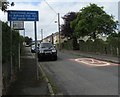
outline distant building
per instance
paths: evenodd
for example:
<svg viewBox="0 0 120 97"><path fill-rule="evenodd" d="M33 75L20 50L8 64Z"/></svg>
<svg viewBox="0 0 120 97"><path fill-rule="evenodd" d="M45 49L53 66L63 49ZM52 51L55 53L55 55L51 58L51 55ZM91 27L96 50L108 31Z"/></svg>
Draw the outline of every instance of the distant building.
<svg viewBox="0 0 120 97"><path fill-rule="evenodd" d="M87 41L90 37L91 36L84 36L86 37L81 37L77 39L77 40L79 44L79 40ZM105 41L107 40L107 36L104 36L99 34L98 36L100 40L101 38L104 42Z"/></svg>
<svg viewBox="0 0 120 97"><path fill-rule="evenodd" d="M42 42L52 42L52 36L50 35L46 37L45 37Z"/></svg>
<svg viewBox="0 0 120 97"><path fill-rule="evenodd" d="M59 42L59 33L57 31L55 34L54 32L53 38L54 44L58 44Z"/></svg>
<svg viewBox="0 0 120 97"><path fill-rule="evenodd" d="M42 40L44 41L42 42L50 42L54 44L58 44L59 42L59 32L55 32L57 33L53 33ZM60 35L61 40L60 38L61 43L62 43L66 40L68 39L64 37L64 38L61 36Z"/></svg>
<svg viewBox="0 0 120 97"><path fill-rule="evenodd" d="M43 42L50 42L54 44L55 44L59 43L59 33L57 31L56 33L52 33L52 34L48 36L43 39Z"/></svg>

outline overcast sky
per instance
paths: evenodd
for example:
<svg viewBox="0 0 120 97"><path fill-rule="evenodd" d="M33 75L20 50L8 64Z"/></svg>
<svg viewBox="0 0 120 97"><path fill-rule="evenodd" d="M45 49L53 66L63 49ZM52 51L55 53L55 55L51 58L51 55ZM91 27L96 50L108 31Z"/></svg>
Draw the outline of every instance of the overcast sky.
<svg viewBox="0 0 120 97"><path fill-rule="evenodd" d="M15 6L7 8L9 9L7 10L28 10L39 11L39 21L37 23L37 38L40 39L41 39L41 29L43 29L43 36L45 37L54 33L58 31L57 23L54 22L57 21L57 13L60 13L60 17L64 17L63 16L69 12L74 11L74 12L78 12L81 8L86 6L90 4L90 3L94 3L101 7L102 6L103 6L105 11L109 14L115 16L115 19L118 20L118 2L119 0L87 0L46 0L49 4L54 10L51 9L44 0L7 0L10 2L15 2ZM25 22L25 28L26 36L28 36L34 39L34 26L33 22ZM5 21L7 21L7 13L2 13L4 12L0 11L0 20ZM63 22L62 18L60 18L60 23L63 24ZM20 34L23 35L23 31L20 31Z"/></svg>

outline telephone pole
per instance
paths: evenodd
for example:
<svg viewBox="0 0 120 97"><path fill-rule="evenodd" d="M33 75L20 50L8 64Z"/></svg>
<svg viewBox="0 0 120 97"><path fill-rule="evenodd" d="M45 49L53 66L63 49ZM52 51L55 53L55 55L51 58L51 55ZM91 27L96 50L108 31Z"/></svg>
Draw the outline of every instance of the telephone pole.
<svg viewBox="0 0 120 97"><path fill-rule="evenodd" d="M41 29L41 42L43 42L43 29Z"/></svg>
<svg viewBox="0 0 120 97"><path fill-rule="evenodd" d="M59 38L59 50L61 50L61 39L60 34L61 36L60 29L60 13L58 13L58 26Z"/></svg>

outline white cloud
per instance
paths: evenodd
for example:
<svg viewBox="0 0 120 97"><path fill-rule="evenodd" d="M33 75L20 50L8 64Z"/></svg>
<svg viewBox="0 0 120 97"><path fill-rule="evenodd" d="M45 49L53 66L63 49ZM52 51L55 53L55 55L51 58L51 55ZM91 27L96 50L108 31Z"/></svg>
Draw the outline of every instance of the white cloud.
<svg viewBox="0 0 120 97"><path fill-rule="evenodd" d="M46 0L49 2L118 2L120 0Z"/></svg>
<svg viewBox="0 0 120 97"><path fill-rule="evenodd" d="M17 1L19 0L8 0L11 2L15 2L15 6L13 7L9 7L9 10L38 10L39 12L39 21L37 23L38 27L37 25L37 31L38 39L40 39L41 28L42 30L43 28L44 36L45 37L49 35L58 31L57 24L56 25L54 21L57 20L57 14L46 4L44 0L34 0L35 4L31 3L28 2L33 2L33 0L20 0L20 2ZM96 3L100 6L104 6L106 12L115 16L116 20L118 17L118 9L117 11L118 7L117 4L118 0L114 1L116 0L97 0L97 2L94 0L83 0L85 1L81 0L46 0L58 14L59 11L61 17L65 15L67 13L71 11L73 11L78 12L81 8L87 6L85 5L89 5L89 3ZM33 22L25 22L26 35L33 38L34 40L34 26ZM7 14L4 14L4 13L0 11L0 20L7 21ZM62 25L63 21L62 18L60 21ZM23 31L20 31L22 35L23 35Z"/></svg>
<svg viewBox="0 0 120 97"><path fill-rule="evenodd" d="M8 0L6 1L13 2L40 2L40 0Z"/></svg>

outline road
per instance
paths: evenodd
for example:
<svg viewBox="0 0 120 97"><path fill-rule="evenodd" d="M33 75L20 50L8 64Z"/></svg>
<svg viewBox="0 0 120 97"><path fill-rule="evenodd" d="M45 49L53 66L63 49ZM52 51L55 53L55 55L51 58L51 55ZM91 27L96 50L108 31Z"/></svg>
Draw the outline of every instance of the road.
<svg viewBox="0 0 120 97"><path fill-rule="evenodd" d="M76 59L80 58L80 56L72 55L67 53L63 53L59 52L58 55L58 60L56 61L47 61L39 62L40 65L41 63L46 73L55 83L59 89L59 91L66 95L66 94L69 95L117 95L118 93L118 66L113 64L108 65L104 66L97 66L86 64L81 62L77 62Z"/></svg>

